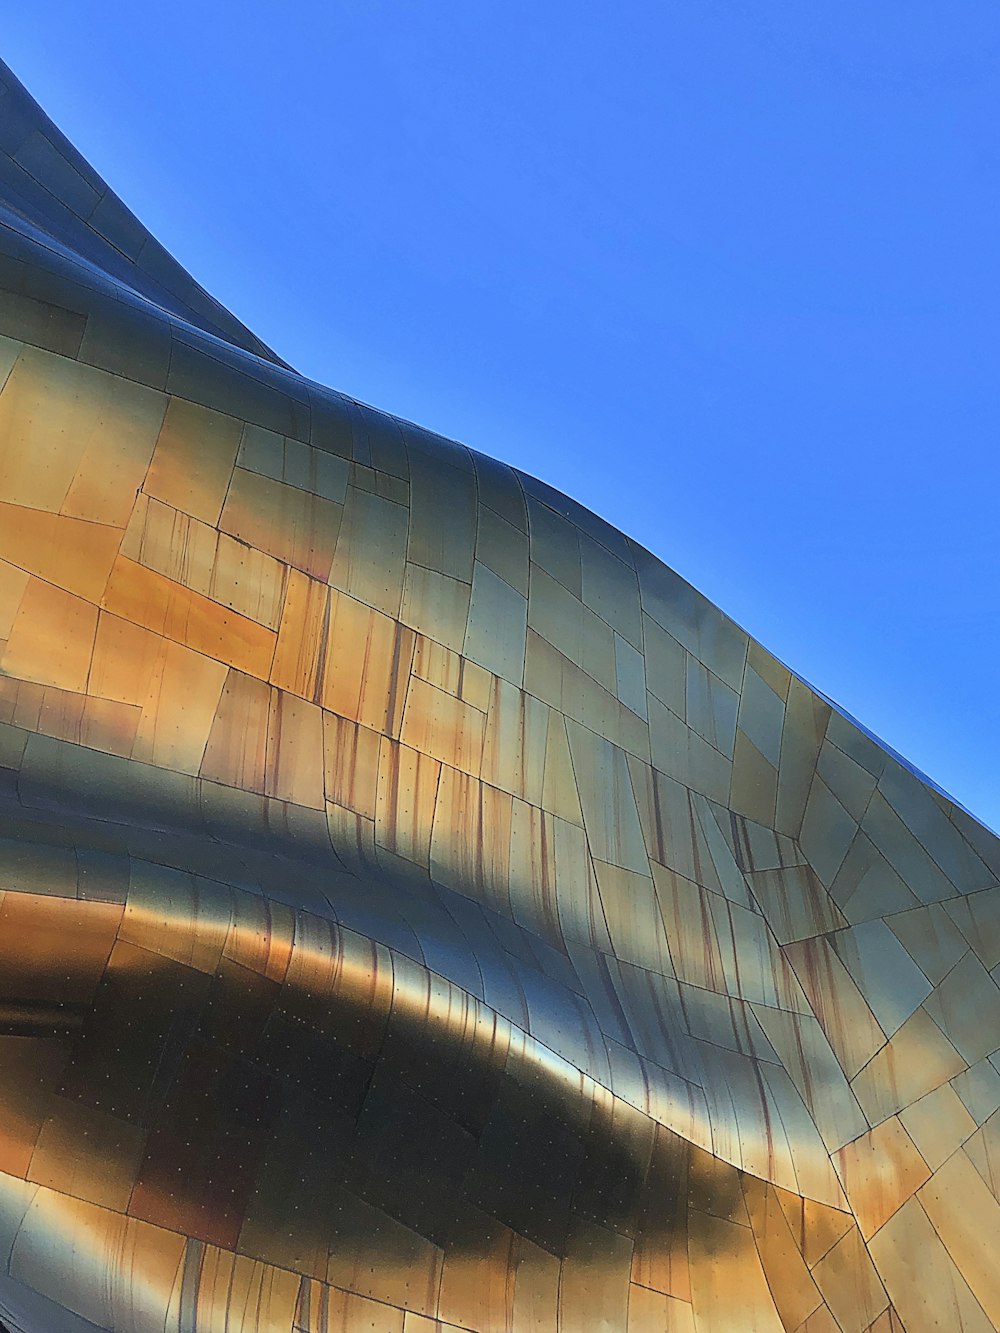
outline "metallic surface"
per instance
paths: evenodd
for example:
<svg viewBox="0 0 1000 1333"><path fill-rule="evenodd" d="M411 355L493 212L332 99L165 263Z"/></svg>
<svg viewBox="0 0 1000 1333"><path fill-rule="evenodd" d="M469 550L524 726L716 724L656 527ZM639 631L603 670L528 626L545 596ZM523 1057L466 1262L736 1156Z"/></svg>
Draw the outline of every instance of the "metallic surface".
<svg viewBox="0 0 1000 1333"><path fill-rule="evenodd" d="M541 482L295 376L171 261L0 67L0 1206L0 1320L25 1333L169 1333L600 1329L671 1333L981 1331L1000 1325L1000 845L990 833L803 683L649 553Z"/></svg>

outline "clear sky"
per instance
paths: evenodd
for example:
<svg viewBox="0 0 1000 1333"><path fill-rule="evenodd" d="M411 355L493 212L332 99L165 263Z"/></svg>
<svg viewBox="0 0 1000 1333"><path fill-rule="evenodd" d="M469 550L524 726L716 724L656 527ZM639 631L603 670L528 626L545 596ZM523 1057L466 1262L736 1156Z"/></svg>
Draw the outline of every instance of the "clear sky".
<svg viewBox="0 0 1000 1333"><path fill-rule="evenodd" d="M181 263L278 352L308 375L507 460L570 493L654 550L808 680L838 701L993 827L1000 827L1000 593L997 508L1000 429L1000 7L992 0L943 5L939 0L639 0L627 5L560 0L240 0L31 0L5 9L3 56L55 120Z"/></svg>

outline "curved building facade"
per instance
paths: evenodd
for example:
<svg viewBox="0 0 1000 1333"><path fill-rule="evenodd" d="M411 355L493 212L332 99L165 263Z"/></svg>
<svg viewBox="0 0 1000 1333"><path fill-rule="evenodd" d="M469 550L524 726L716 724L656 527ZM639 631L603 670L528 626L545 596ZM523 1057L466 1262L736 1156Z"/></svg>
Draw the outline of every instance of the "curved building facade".
<svg viewBox="0 0 1000 1333"><path fill-rule="evenodd" d="M302 379L200 289L149 236L6 71L0 71L0 1321L13 1333L325 1333L335 1330L686 1333L916 1333L1000 1326L1000 987L1000 843L980 824L813 690L651 554L550 487L464 447Z"/></svg>

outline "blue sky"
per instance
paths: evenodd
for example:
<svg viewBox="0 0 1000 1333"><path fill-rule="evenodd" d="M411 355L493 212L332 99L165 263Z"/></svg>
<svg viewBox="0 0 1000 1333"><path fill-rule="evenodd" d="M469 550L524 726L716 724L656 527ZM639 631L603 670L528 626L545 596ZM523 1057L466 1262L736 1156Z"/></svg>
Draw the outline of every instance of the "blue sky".
<svg viewBox="0 0 1000 1333"><path fill-rule="evenodd" d="M79 148L193 275L306 374L498 456L559 486L653 549L803 676L838 701L993 827L1000 827L1000 590L996 502L1000 470L1000 7L978 0L952 7L920 0L841 1L641 0L627 6L488 0L301 0L300 4L33 0L4 14L4 58Z"/></svg>

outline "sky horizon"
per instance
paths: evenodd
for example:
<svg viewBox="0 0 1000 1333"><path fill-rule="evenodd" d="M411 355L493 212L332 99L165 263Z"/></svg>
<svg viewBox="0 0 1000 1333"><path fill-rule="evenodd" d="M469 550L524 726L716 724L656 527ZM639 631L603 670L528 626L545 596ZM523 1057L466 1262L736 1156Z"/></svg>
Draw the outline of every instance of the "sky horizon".
<svg viewBox="0 0 1000 1333"><path fill-rule="evenodd" d="M116 0L85 10L64 0L41 0L10 15L3 57L58 126L193 277L303 374L509 462L567 492L655 552L785 662L991 827L1000 829L1000 786L994 776L1000 740L1000 591L993 533L998 440L1000 131L994 111L1000 60L1000 12L977 2L947 14L922 0L809 14L767 1L749 15L730 0L635 5L626 21L589 2L542 12L524 3L302 2L276 26L269 5L199 6L188 0L140 13Z"/></svg>

